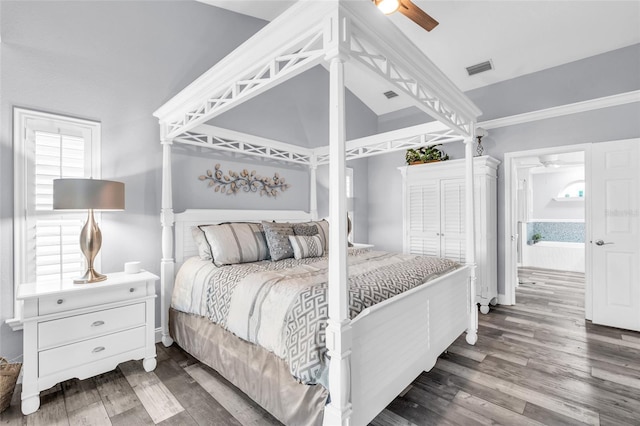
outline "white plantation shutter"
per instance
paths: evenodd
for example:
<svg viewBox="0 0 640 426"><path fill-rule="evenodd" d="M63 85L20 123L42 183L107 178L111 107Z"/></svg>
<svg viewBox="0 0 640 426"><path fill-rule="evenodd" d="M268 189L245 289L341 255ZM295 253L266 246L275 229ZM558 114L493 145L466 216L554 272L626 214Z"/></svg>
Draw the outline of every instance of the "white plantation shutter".
<svg viewBox="0 0 640 426"><path fill-rule="evenodd" d="M39 131L35 131L33 135L35 168L34 175L34 181L35 209L39 211L52 211L53 199L53 179L64 178L81 178L87 176L87 167L85 155L85 142L83 138L61 134L55 134Z"/></svg>
<svg viewBox="0 0 640 426"><path fill-rule="evenodd" d="M465 183L464 179L450 179L441 181L441 227L442 241L441 256L447 258L463 263L465 262L465 251L466 247L465 228Z"/></svg>
<svg viewBox="0 0 640 426"><path fill-rule="evenodd" d="M84 259L79 247L79 235L82 225L82 219L78 218L72 219L55 219L37 219L35 226L35 275L36 281L73 278L81 275L84 267Z"/></svg>
<svg viewBox="0 0 640 426"><path fill-rule="evenodd" d="M407 193L408 197L409 227L409 252L411 253L432 256L440 256L440 249L439 225L440 219L437 203L433 201L438 199L438 192L437 181L431 180L420 184L409 186Z"/></svg>
<svg viewBox="0 0 640 426"><path fill-rule="evenodd" d="M21 129L21 143L15 155L16 163L16 212L20 208L22 214L16 230L16 283L52 280L67 280L81 275L85 267L85 261L79 246L79 235L87 216L87 211L53 210L53 179L64 178L99 177L99 123L31 111L16 109Z"/></svg>

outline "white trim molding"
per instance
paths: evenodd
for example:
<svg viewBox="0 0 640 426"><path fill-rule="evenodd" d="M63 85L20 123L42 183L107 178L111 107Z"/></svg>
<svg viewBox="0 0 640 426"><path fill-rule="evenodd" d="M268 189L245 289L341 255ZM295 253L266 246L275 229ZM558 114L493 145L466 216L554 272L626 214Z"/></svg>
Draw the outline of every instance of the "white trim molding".
<svg viewBox="0 0 640 426"><path fill-rule="evenodd" d="M549 108L481 122L476 125L485 129L492 129L516 125L568 115L612 107L633 103L640 102L640 90L628 92L579 102Z"/></svg>
<svg viewBox="0 0 640 426"><path fill-rule="evenodd" d="M19 284L33 280L28 273L28 263L25 257L29 250L27 246L27 212L29 165L33 163L33 153L27 149L27 145L35 130L44 130L56 133L63 129L71 134L80 135L87 141L88 153L85 166L91 177L100 179L101 175L101 123L97 121L50 113L22 108L13 107L13 120L14 212L14 250L13 255L14 271L13 275L14 297L14 307L13 318L6 319L6 323L15 331L22 329L22 302L15 299L15 295ZM100 255L96 259L99 268Z"/></svg>
<svg viewBox="0 0 640 426"><path fill-rule="evenodd" d="M517 284L516 240L518 232L516 228L516 222L513 218L515 207L513 201L516 195L517 187L515 180L515 158L537 156L544 154L554 154L583 151L585 155L585 182L590 182L589 170L590 162L591 144L577 144L545 148L540 148L529 150L505 153L503 161L504 185L505 200L504 205L504 233L503 237L504 255L504 294L498 294L498 303L505 305L512 305L516 303L515 291ZM591 291L590 274L586 274L586 302L590 303ZM585 219L587 235L589 231L588 209L584 212L587 215ZM586 306L587 319L590 314L590 307Z"/></svg>

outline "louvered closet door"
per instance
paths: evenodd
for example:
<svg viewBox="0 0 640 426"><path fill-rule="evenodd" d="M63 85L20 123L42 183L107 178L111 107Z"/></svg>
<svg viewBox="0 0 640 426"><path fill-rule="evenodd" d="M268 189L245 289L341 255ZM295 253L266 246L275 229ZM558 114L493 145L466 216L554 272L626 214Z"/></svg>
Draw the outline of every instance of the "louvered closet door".
<svg viewBox="0 0 640 426"><path fill-rule="evenodd" d="M408 187L408 220L409 224L408 235L409 246L408 247L409 253L433 256L440 256L440 239L439 235L440 231L439 202L438 204L439 190L438 181L433 180Z"/></svg>
<svg viewBox="0 0 640 426"><path fill-rule="evenodd" d="M441 204L440 208L441 222L441 257L451 259L463 263L465 262L465 214L465 199L464 195L465 185L464 179L449 179L440 181L440 196Z"/></svg>

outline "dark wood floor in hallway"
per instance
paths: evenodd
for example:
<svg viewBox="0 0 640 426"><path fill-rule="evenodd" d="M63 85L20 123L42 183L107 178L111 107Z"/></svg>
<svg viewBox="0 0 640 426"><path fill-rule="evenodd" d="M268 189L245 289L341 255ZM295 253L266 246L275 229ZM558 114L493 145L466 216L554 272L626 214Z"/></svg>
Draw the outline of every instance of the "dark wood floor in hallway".
<svg viewBox="0 0 640 426"><path fill-rule="evenodd" d="M640 425L640 333L593 325L584 320L584 275L546 270L521 269L516 306L497 306L487 315L480 315L479 340L475 346L468 346L462 337L441 357L433 370L420 376L373 421L372 425L579 425ZM280 424L216 373L176 347L166 349L158 345L158 367L153 374L145 374L139 362L125 363L112 372L85 381L71 380L42 393L42 409L24 418L20 413L18 391L9 410L0 416L1 425L142 425L151 424L176 425L273 425Z"/></svg>

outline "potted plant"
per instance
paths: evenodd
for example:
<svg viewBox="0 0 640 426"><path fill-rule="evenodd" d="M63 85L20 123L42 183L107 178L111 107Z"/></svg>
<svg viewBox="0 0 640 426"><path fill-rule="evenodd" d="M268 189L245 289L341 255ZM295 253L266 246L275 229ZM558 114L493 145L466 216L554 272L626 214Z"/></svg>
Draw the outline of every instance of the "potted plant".
<svg viewBox="0 0 640 426"><path fill-rule="evenodd" d="M532 240L533 244L535 244L539 242L539 241L543 239L542 235L539 233L535 233L534 235L533 233Z"/></svg>
<svg viewBox="0 0 640 426"><path fill-rule="evenodd" d="M439 144L437 145L433 145L422 147L415 149L408 149L405 158L408 165L417 164L449 160L449 156L441 151L438 147L442 145Z"/></svg>

